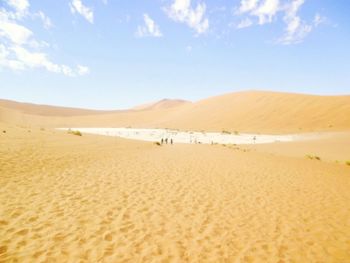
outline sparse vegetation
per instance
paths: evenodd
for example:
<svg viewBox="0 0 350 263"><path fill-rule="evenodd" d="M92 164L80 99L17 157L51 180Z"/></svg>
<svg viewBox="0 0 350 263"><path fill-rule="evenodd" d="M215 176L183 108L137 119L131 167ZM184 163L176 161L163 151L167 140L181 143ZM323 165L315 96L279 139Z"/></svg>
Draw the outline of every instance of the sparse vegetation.
<svg viewBox="0 0 350 263"><path fill-rule="evenodd" d="M6 133L6 130L1 131L4 133Z"/></svg>
<svg viewBox="0 0 350 263"><path fill-rule="evenodd" d="M161 146L161 143L159 142L154 142L155 145L160 146Z"/></svg>
<svg viewBox="0 0 350 263"><path fill-rule="evenodd" d="M239 135L239 132L235 130L234 133L235 135Z"/></svg>
<svg viewBox="0 0 350 263"><path fill-rule="evenodd" d="M231 132L226 130L222 130L222 134L231 134Z"/></svg>
<svg viewBox="0 0 350 263"><path fill-rule="evenodd" d="M345 164L349 166L350 166L350 161L346 161Z"/></svg>
<svg viewBox="0 0 350 263"><path fill-rule="evenodd" d="M311 160L316 160L320 161L321 159L319 156L315 155L307 154L306 157L307 158Z"/></svg>
<svg viewBox="0 0 350 263"><path fill-rule="evenodd" d="M70 134L78 136L82 136L82 133L78 130L70 130L69 128L68 133L69 134Z"/></svg>

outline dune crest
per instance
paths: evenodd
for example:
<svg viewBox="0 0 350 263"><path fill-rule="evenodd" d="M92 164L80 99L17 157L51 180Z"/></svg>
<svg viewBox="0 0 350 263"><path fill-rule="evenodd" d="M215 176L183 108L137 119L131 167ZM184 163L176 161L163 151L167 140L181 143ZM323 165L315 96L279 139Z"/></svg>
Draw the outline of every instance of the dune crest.
<svg viewBox="0 0 350 263"><path fill-rule="evenodd" d="M54 127L126 127L131 126L137 128L169 128L187 130L222 131L222 130L252 133L290 133L324 131L339 131L350 130L350 96L322 96L276 92L254 91L237 92L209 98L193 103L189 103L181 101L165 100L138 108L140 110L135 110L100 112L85 110L56 109L51 111L45 106L41 107L36 105L35 110L19 103L13 103L10 107L0 101L0 107L22 114L21 121ZM6 111L0 109L0 121L12 121L7 116ZM16 123L15 119L11 122Z"/></svg>
<svg viewBox="0 0 350 263"><path fill-rule="evenodd" d="M175 99L162 99L162 100L150 103L140 105L132 108L132 110L155 110L171 108L181 106L181 105L190 104L191 102L185 100Z"/></svg>

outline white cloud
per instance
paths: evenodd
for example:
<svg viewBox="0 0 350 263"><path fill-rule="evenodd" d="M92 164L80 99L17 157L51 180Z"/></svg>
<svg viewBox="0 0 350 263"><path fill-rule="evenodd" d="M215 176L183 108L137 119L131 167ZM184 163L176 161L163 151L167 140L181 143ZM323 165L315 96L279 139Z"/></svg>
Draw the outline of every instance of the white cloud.
<svg viewBox="0 0 350 263"><path fill-rule="evenodd" d="M80 65L77 66L78 70L78 74L81 75L85 75L90 73L90 71L88 67Z"/></svg>
<svg viewBox="0 0 350 263"><path fill-rule="evenodd" d="M262 25L268 23L272 23L273 19L279 10L280 8L280 1L278 0L241 0L239 9L238 10L237 14L241 15L247 13L252 16L256 16L258 19L258 24Z"/></svg>
<svg viewBox="0 0 350 263"><path fill-rule="evenodd" d="M31 13L28 11L29 3L26 1L8 1L8 6L15 9L15 13L4 8L0 8L0 68L6 68L17 71L40 68L44 69L50 72L59 73L69 76L86 75L90 70L86 67L78 65L76 69L73 69L67 65L54 63L49 58L47 53L40 51L41 49L50 47L49 43L35 38L33 31L18 23L27 18L31 18L40 17L46 26L50 26L51 22L47 16L43 12Z"/></svg>
<svg viewBox="0 0 350 263"><path fill-rule="evenodd" d="M29 7L30 6L28 0L7 0L7 4L13 8L14 8L18 17L22 17L26 14Z"/></svg>
<svg viewBox="0 0 350 263"><path fill-rule="evenodd" d="M63 64L57 64L50 61L47 54L42 52L36 52L30 51L24 47L16 46L11 47L7 49L4 45L0 45L0 66L6 67L15 70L22 70L29 69L42 68L50 72L63 74L67 76L73 77L79 75L85 75L89 73L88 67L78 65L75 70L68 66Z"/></svg>
<svg viewBox="0 0 350 263"><path fill-rule="evenodd" d="M24 68L23 64L20 62L16 60L10 58L10 51L4 45L0 44L0 68L2 67L9 68L16 71L19 70L23 70Z"/></svg>
<svg viewBox="0 0 350 263"><path fill-rule="evenodd" d="M278 42L288 45L291 44L296 44L302 42L305 37L311 32L313 28L312 26L307 24L298 16L298 12L299 10L305 2L305 0L294 0L288 5L287 5L285 13L284 20L286 24L285 34L280 38Z"/></svg>
<svg viewBox="0 0 350 263"><path fill-rule="evenodd" d="M302 42L309 33L317 26L325 22L325 18L321 17L320 15L316 14L312 23L308 24L297 14L305 2L307 0L290 0L283 2L280 0L241 0L240 5L237 10L236 15L242 16L243 15L249 16L242 20L237 27L240 29L256 24L262 25L274 22L278 19L278 14L283 13L283 20L285 24L285 31L282 37L276 42L283 44L296 44ZM257 23L250 19L255 17L257 18Z"/></svg>
<svg viewBox="0 0 350 263"><path fill-rule="evenodd" d="M209 20L205 17L206 7L205 3L198 3L195 9L191 7L191 0L174 0L173 4L168 8L165 9L168 16L174 21L187 24L189 27L195 30L197 34L201 34L206 32L209 27Z"/></svg>
<svg viewBox="0 0 350 263"><path fill-rule="evenodd" d="M92 9L84 5L81 0L72 0L70 4L69 2L70 9L73 14L78 13L84 17L87 21L93 24L94 20L94 15Z"/></svg>
<svg viewBox="0 0 350 263"><path fill-rule="evenodd" d="M241 0L239 9L239 13L243 13L252 11L252 10L256 9L256 8L258 4L259 0Z"/></svg>
<svg viewBox="0 0 350 263"><path fill-rule="evenodd" d="M256 15L259 19L259 24L262 25L267 23L271 23L274 17L278 11L280 3L279 0L265 0L259 7L252 12L252 14Z"/></svg>
<svg viewBox="0 0 350 263"><path fill-rule="evenodd" d="M108 0L102 0L103 4L107 5L108 4Z"/></svg>
<svg viewBox="0 0 350 263"><path fill-rule="evenodd" d="M44 28L46 29L50 29L53 26L51 21L50 18L41 11L38 12L34 15L38 17L42 20Z"/></svg>
<svg viewBox="0 0 350 263"><path fill-rule="evenodd" d="M143 26L138 26L138 28L136 32L136 36L141 37L151 36L156 37L162 37L162 34L160 30L158 25L152 20L148 14L144 14L143 16L145 25Z"/></svg>
<svg viewBox="0 0 350 263"><path fill-rule="evenodd" d="M248 18L246 18L240 21L240 22L236 27L239 29L246 28L252 26L253 24L252 20Z"/></svg>
<svg viewBox="0 0 350 263"><path fill-rule="evenodd" d="M27 43L33 34L32 31L25 27L14 22L0 19L0 38L1 36L6 38L15 44L19 45Z"/></svg>

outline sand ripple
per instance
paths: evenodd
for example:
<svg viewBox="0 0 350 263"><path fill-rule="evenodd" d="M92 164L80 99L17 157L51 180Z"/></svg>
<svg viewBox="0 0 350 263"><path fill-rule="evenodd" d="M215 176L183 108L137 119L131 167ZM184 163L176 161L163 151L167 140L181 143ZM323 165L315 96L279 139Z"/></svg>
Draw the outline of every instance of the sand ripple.
<svg viewBox="0 0 350 263"><path fill-rule="evenodd" d="M197 145L179 145L159 147L149 143L129 142L119 139L88 136L79 137L65 134L44 132L19 133L12 136L10 131L0 138L3 142L0 151L0 262L186 262L350 262L350 169L345 166L229 149L221 146Z"/></svg>

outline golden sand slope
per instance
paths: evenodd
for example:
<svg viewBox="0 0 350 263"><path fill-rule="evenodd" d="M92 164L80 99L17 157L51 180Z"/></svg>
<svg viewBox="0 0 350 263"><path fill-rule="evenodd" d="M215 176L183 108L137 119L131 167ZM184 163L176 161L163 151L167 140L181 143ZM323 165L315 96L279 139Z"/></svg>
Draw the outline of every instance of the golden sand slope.
<svg viewBox="0 0 350 263"><path fill-rule="evenodd" d="M48 116L69 116L94 115L111 113L116 111L104 111L94 110L75 108L64 107L45 105L41 105L29 103L26 103L0 99L0 107L4 108L9 109L15 110L23 114L33 115Z"/></svg>
<svg viewBox="0 0 350 263"><path fill-rule="evenodd" d="M339 131L350 130L350 96L319 96L270 92L254 92L238 92L211 98L194 103L176 103L170 107L165 107L169 104L166 100L163 104L150 106L147 110L111 112L104 112L92 115L81 114L79 117L73 110L69 116L69 111L64 110L64 118L61 110L55 111L50 108L50 116L39 116L40 109L24 111L20 110L22 115L19 119L8 117L8 106L0 104L0 120L16 124L23 123L49 126L54 127L122 127L171 128L186 130L227 131L270 133L282 133L320 131ZM18 112L15 106L9 110Z"/></svg>
<svg viewBox="0 0 350 263"><path fill-rule="evenodd" d="M326 133L321 136L321 138L306 141L290 142L282 142L267 144L263 144L247 145L244 147L255 150L262 152L265 152L274 154L287 156L304 158L308 158L308 155L320 157L323 161L332 162L343 164L348 161L350 161L350 132L336 132L334 133Z"/></svg>
<svg viewBox="0 0 350 263"><path fill-rule="evenodd" d="M188 101L176 99L165 99L151 103L143 104L132 108L132 110L147 110L164 109L176 107L185 105L186 104L190 104L190 102Z"/></svg>
<svg viewBox="0 0 350 263"><path fill-rule="evenodd" d="M198 102L181 111L177 111L175 116L172 116L169 120L169 125L179 128L201 130L213 130L220 131L224 129L232 131L270 133L280 133L333 130L350 130L350 96L320 96L299 94L259 91L248 91L246 92L238 92L210 98Z"/></svg>
<svg viewBox="0 0 350 263"><path fill-rule="evenodd" d="M250 262L350 262L350 167L289 157L280 157L251 151L247 152L220 146L192 145L157 146L150 143L135 142L120 139L85 135L81 137L55 131L12 127L2 124L0 132L0 261L55 262Z"/></svg>

